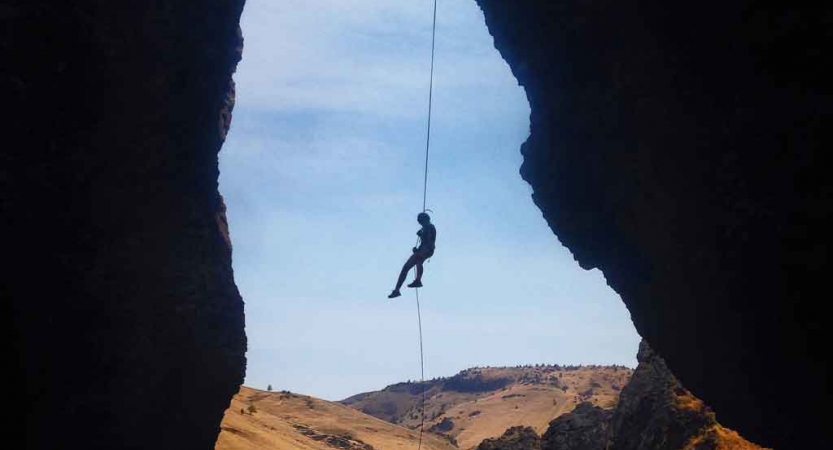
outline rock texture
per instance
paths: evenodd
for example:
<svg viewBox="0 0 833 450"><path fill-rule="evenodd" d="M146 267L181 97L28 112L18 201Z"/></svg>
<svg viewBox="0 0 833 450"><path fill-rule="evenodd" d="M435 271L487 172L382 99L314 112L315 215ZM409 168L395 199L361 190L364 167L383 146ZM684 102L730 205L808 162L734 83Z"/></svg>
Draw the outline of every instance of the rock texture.
<svg viewBox="0 0 833 450"><path fill-rule="evenodd" d="M606 410L587 402L579 404L572 412L562 415L551 421L548 428L539 441L532 438L533 429L525 431L520 427L511 428L499 439L485 441L477 450L504 449L525 450L762 450L758 446L744 439L735 432L725 428L719 424L710 408L684 388L669 370L664 361L643 340L638 355L639 364L631 380L622 391L618 404L613 410Z"/></svg>
<svg viewBox="0 0 833 450"><path fill-rule="evenodd" d="M710 408L684 388L669 370L663 359L656 354L644 340L638 354L639 365L631 380L623 390L618 404L611 418L608 447L595 447L601 450L754 450L761 448L741 438L733 431L724 428L719 424Z"/></svg>
<svg viewBox="0 0 833 450"><path fill-rule="evenodd" d="M833 46L833 11L828 7L754 1L679 3L596 1L478 0L498 49L526 91L531 107L531 135L521 150L525 159L520 173L533 186L533 198L554 232L584 268L599 268L627 305L638 330L666 360L685 385L717 410L725 423L755 441L781 448L811 447L825 440L826 374L830 356L823 333L828 286L833 220L833 178L822 158L833 140L825 119L833 115L832 69L825 61ZM797 380L808 389L801 395L781 395L779 385L786 379Z"/></svg>
<svg viewBox="0 0 833 450"><path fill-rule="evenodd" d="M240 57L242 42L238 24L243 1L94 0L79 2L50 0L0 1L2 61L0 79L5 87L4 142L0 151L0 206L4 241L2 296L12 313L10 370L13 399L12 424L28 449L86 448L91 449L213 449L222 415L243 379L246 347L243 304L233 280L230 249L222 203L218 190L218 154L230 122L234 96L231 76Z"/></svg>
<svg viewBox="0 0 833 450"><path fill-rule="evenodd" d="M610 433L610 428L612 412L586 402L578 405L572 412L562 415L551 422L549 427L542 437L542 449L549 450L604 450Z"/></svg>
<svg viewBox="0 0 833 450"><path fill-rule="evenodd" d="M477 448L477 450L541 450L541 439L532 427L511 427L499 438L488 439L484 440Z"/></svg>

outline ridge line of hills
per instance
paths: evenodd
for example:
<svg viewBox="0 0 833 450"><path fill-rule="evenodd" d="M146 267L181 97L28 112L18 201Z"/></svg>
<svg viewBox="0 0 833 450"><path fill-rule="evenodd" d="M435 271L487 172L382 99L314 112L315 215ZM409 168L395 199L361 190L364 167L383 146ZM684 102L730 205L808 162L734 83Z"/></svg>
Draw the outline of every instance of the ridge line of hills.
<svg viewBox="0 0 833 450"><path fill-rule="evenodd" d="M450 377L395 383L380 390L360 393L336 403L286 391L270 392L243 387L233 399L224 417L215 450L367 450L416 449L418 445L422 392L425 387L425 430L422 447L427 450L758 450L762 449L719 424L713 411L683 387L668 369L663 360L643 341L638 356L639 366L634 370L624 366L578 365L565 366L541 364L509 367L472 367Z"/></svg>

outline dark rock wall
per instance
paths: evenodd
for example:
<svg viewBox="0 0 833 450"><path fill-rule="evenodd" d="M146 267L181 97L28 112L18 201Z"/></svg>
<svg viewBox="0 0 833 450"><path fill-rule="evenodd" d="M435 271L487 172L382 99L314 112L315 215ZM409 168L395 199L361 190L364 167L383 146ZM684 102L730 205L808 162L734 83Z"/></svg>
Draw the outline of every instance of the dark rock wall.
<svg viewBox="0 0 833 450"><path fill-rule="evenodd" d="M167 1L160 0L2 1L0 5L1 82L5 86L4 139L0 153L0 198L3 244L2 294L12 312L9 392L13 393L12 429L25 440L23 449L90 448L212 449L225 408L243 380L246 344L242 301L233 280L230 249L222 201L218 191L218 154L230 121L234 97L231 76L240 57L242 41L238 26L243 0Z"/></svg>
<svg viewBox="0 0 833 450"><path fill-rule="evenodd" d="M516 426L508 429L501 437L486 439L478 445L477 450L541 450L541 439L532 427L526 427Z"/></svg>
<svg viewBox="0 0 833 450"><path fill-rule="evenodd" d="M546 450L604 450L610 435L610 428L612 412L601 408L588 402L583 402L569 413L562 415L550 422L549 427L542 437L541 449Z"/></svg>
<svg viewBox="0 0 833 450"><path fill-rule="evenodd" d="M637 328L688 387L714 406L724 420L752 439L787 449L821 442L826 400L824 385L830 352L824 334L833 187L821 154L830 141L823 119L831 116L830 68L831 10L823 1L813 12L788 3L710 1L693 4L611 1L479 0L498 48L529 95L532 135L523 148L523 172L548 223L584 268L599 267L627 304ZM82 440L87 448L211 448L223 410L243 379L245 342L242 302L232 280L230 248L217 187L217 155L230 120L233 89L229 80L240 54L238 23L243 1L92 0L79 2L4 0L0 5L0 80L6 88L3 149L0 153L0 206L4 244L1 293L11 307L11 386L27 432L26 448L64 448ZM786 379L807 388L795 396L781 393Z"/></svg>
<svg viewBox="0 0 833 450"><path fill-rule="evenodd" d="M628 384L623 390L612 420L613 438L610 450L674 450L683 448L688 441L714 422L714 417L700 401L695 408L682 408L677 405L677 397L688 395L670 372L662 359L657 356L644 341L640 345L638 356L639 366Z"/></svg>
<svg viewBox="0 0 833 450"><path fill-rule="evenodd" d="M833 116L832 67L825 61L833 45L833 9L819 2L813 11L805 5L757 1L676 3L599 1L478 0L497 47L526 91L531 107L531 135L521 149L525 159L520 173L534 188L533 198L554 232L584 268L599 268L627 305L637 329L665 359L684 384L713 407L725 423L755 441L781 448L815 445L824 438L825 387L830 351L823 333L830 269L833 185L823 153L830 147L830 129L824 122ZM807 388L802 395L783 395L785 380L794 380Z"/></svg>
<svg viewBox="0 0 833 450"><path fill-rule="evenodd" d="M610 418L609 439L607 446L597 448L609 450L674 450L687 449L710 450L756 450L761 448L743 439L734 431L723 428L717 421L714 413L708 406L685 389L670 371L664 361L643 341L640 345L638 356L639 365L628 384L621 393L619 401Z"/></svg>

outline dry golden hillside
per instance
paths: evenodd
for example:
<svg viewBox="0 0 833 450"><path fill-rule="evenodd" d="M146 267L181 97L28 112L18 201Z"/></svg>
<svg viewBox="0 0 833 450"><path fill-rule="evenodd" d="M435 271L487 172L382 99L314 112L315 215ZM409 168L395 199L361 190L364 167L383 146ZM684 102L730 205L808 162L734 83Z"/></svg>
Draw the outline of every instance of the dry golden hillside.
<svg viewBox="0 0 833 450"><path fill-rule="evenodd" d="M389 423L340 404L286 392L266 392L244 387L233 399L224 417L215 450L361 450L416 449L420 432ZM454 450L453 446L444 438L425 433L422 448L428 450Z"/></svg>
<svg viewBox="0 0 833 450"><path fill-rule="evenodd" d="M501 436L508 428L515 426L530 426L540 434L544 432L551 420L574 409L577 404L586 401L603 408L613 408L618 400L619 393L631 376L633 370L622 367L596 366L564 367L566 366L534 366L468 369L452 377L420 383L402 383L390 386L381 391L359 394L341 402L366 413L414 429L420 425L420 403L422 388L426 389L425 428L454 438L461 449L473 448L486 438Z"/></svg>

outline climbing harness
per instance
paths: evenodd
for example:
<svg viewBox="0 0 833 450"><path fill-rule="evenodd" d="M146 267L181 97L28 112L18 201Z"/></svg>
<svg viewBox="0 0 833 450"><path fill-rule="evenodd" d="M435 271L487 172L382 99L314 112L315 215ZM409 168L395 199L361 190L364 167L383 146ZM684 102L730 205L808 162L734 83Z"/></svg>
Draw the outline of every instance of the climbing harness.
<svg viewBox="0 0 833 450"><path fill-rule="evenodd" d="M434 0L433 5L432 39L431 50L431 59L429 89L429 95L427 121L427 128L425 152L424 180L423 197L423 212L426 212L427 196L428 166L429 157L432 103L434 62L437 8L437 0ZM418 286L415 290L418 319L420 357L422 398L421 399L421 418L418 450L421 450L423 435L425 412L425 397L424 366L423 343L419 294Z"/></svg>

